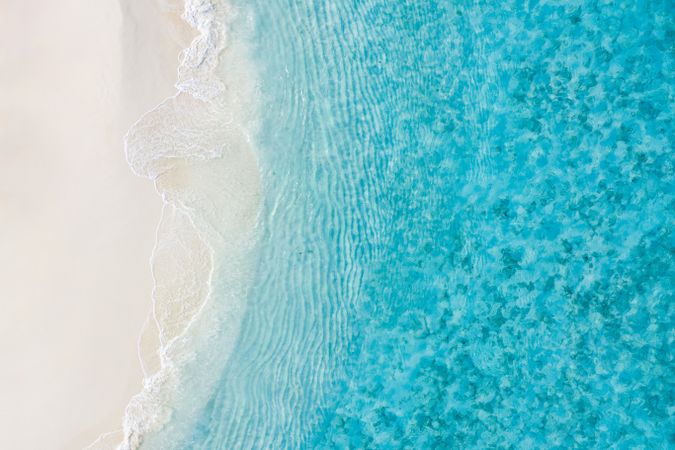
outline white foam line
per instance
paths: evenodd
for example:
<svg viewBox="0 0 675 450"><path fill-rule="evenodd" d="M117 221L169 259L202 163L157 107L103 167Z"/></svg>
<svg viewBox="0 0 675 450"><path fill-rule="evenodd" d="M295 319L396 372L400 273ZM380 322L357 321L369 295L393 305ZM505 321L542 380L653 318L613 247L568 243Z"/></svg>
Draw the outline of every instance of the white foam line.
<svg viewBox="0 0 675 450"><path fill-rule="evenodd" d="M102 433L95 441L84 449L85 450L92 450L97 449L97 446L101 444L106 438L114 435L119 433L123 433L123 429L121 428L110 432Z"/></svg>
<svg viewBox="0 0 675 450"><path fill-rule="evenodd" d="M137 355L140 361L141 367L143 374L143 381L149 377L148 370L144 361L141 348L141 342L142 338L146 331L151 315L153 315L152 309L155 307L152 307L145 320L141 329L141 331L137 339Z"/></svg>
<svg viewBox="0 0 675 450"><path fill-rule="evenodd" d="M162 199L162 207L159 221L155 230L155 243L150 258L150 270L153 282L153 285L151 297L151 314L159 333L160 345L160 350L163 346L161 326L157 318L156 307L157 302L156 295L158 282L155 275L154 264L160 240L160 236L159 236L161 225L165 216L165 211L168 203L164 195L160 193L159 189L157 187L156 183L154 183L155 189ZM138 350L140 356L141 354L141 341L144 330L141 330L138 341ZM150 377L146 374L144 381Z"/></svg>
<svg viewBox="0 0 675 450"><path fill-rule="evenodd" d="M149 261L153 283L151 311L145 321L137 340L137 350L144 377L142 390L130 400L124 415L124 428L102 434L84 450L110 448L104 441L117 434L123 433L123 441L116 446L121 450L135 450L142 443L138 432L148 431L146 427L135 427L131 426L138 417L132 417L130 409L135 401L145 395L157 395L151 391L165 381L166 372L172 368L172 362L168 352L172 345L184 336L203 312L213 293L214 261L214 250L195 224L193 216L187 208L179 202L174 203L169 201L166 194L158 188L157 179L162 173L142 173L132 159L129 149L129 140L133 131L138 128L149 115L154 114L168 102L177 99L179 95L186 93L207 103L224 90L224 85L209 71L215 68L220 51L225 47L224 32L220 30L215 18L215 7L211 0L185 0L183 19L200 33L181 54L181 60L177 69L176 93L168 97L136 120L124 136L125 158L132 172L137 175L149 178L154 182L155 189L162 201L162 210L160 219L155 229L155 241ZM158 282L154 269L158 250L161 240L160 231L168 207L175 208L187 217L193 230L208 250L210 266L207 281L207 291L199 308L180 333L167 341L164 331L157 314L157 294ZM157 351L160 358L160 369L152 374L143 359L142 340L151 316L159 332L160 345ZM205 160L223 155L210 154L202 155ZM161 158L172 158L169 154ZM185 159L181 155L175 157Z"/></svg>

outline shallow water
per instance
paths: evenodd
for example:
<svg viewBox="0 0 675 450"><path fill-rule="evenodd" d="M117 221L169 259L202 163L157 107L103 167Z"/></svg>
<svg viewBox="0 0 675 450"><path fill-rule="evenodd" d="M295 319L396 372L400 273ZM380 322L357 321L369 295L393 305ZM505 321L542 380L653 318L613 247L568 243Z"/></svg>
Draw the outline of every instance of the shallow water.
<svg viewBox="0 0 675 450"><path fill-rule="evenodd" d="M240 15L230 26L231 39L247 39L259 78L260 130L254 137L263 186L259 252L238 339L208 404L203 407L191 432L182 435L175 448L222 449L249 448L667 448L673 445L673 282L675 278L673 220L673 6L671 2L511 1L504 2L339 0L330 1L236 0Z"/></svg>

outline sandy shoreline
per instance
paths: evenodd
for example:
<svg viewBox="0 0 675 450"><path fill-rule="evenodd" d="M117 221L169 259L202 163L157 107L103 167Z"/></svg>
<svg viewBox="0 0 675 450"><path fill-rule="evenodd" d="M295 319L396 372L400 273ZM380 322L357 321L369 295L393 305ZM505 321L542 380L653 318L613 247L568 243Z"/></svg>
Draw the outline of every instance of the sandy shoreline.
<svg viewBox="0 0 675 450"><path fill-rule="evenodd" d="M4 288L0 300L0 355L4 363L0 378L0 424L0 448L35 449L79 449L91 443L102 433L120 428L125 405L141 388L142 373L137 354L137 339L150 308L152 281L149 262L162 203L150 181L133 176L123 157L122 137L132 122L173 92L179 50L188 44L191 33L178 17L182 8L177 1L161 6L152 0L121 3L114 0L69 0L61 2L8 0L0 4L0 39L13 44L0 52L0 247L0 282Z"/></svg>

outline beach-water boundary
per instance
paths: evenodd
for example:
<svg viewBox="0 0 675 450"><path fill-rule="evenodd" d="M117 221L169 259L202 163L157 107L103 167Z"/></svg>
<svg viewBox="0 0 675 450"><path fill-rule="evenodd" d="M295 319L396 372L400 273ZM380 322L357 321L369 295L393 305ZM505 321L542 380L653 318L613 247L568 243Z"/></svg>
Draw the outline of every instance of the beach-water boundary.
<svg viewBox="0 0 675 450"><path fill-rule="evenodd" d="M151 264L154 283L152 311L139 338L139 354L144 374L143 389L131 399L126 409L122 429L102 435L87 449L108 449L171 448L175 438L189 432L194 419L209 396L235 341L242 315L256 248L256 225L260 202L260 174L252 141L256 131L256 76L249 59L245 39L232 39L229 28L235 20L245 24L250 22L243 11L236 10L222 0L186 0L183 17L199 34L181 54L175 93L140 118L125 135L126 158L134 174L152 179L163 203Z"/></svg>

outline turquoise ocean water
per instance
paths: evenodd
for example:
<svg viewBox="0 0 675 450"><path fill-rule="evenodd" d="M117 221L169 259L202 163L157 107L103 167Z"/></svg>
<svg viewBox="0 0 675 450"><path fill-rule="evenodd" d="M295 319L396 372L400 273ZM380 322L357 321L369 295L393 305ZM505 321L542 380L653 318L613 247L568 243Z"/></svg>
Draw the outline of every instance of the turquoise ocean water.
<svg viewBox="0 0 675 450"><path fill-rule="evenodd" d="M175 446L193 449L359 449L572 448L663 449L675 447L674 283L675 271L673 124L675 5L672 1L618 1L234 0L244 13L231 26L231 39L248 39L260 79L261 131L255 138L263 184L260 250L239 338L209 402L198 412L195 426Z"/></svg>

